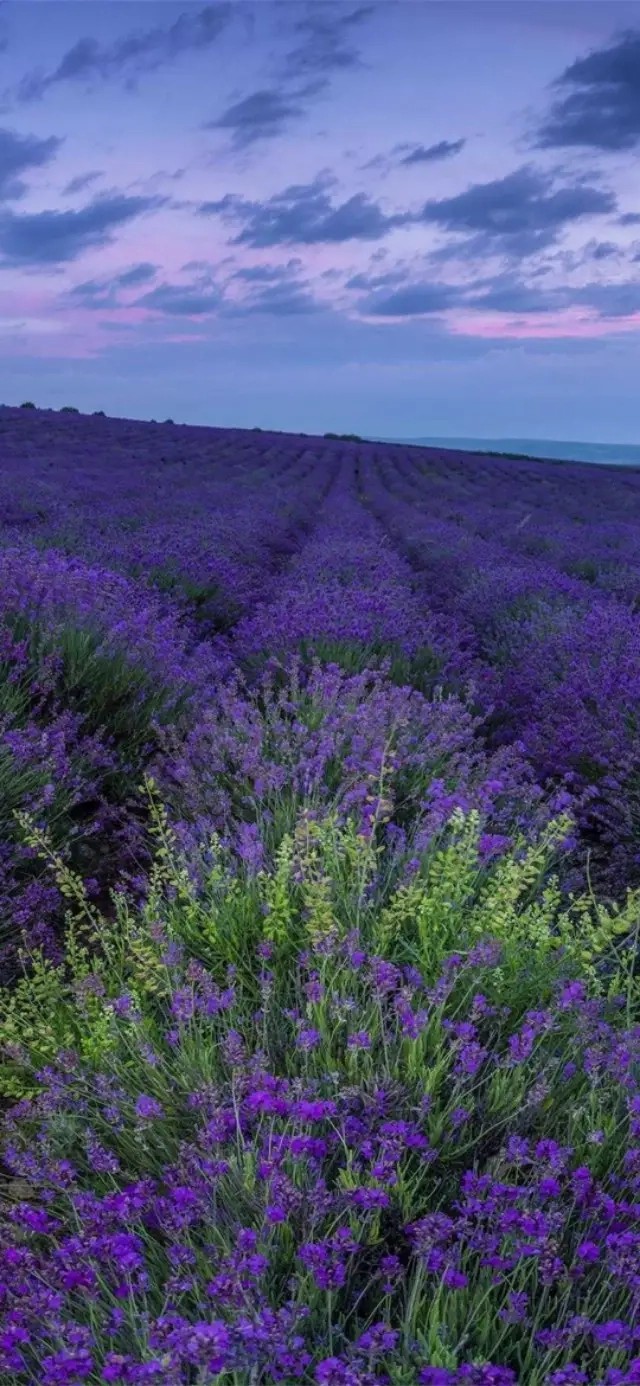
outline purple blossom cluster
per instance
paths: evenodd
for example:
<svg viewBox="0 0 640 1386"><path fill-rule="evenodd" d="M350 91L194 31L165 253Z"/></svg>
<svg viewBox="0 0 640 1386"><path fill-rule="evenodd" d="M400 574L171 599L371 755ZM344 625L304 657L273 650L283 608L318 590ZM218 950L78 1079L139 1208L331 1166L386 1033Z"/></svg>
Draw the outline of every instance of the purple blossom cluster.
<svg viewBox="0 0 640 1386"><path fill-rule="evenodd" d="M16 1104L5 1117L2 1159L19 1192L0 1218L0 1368L7 1383L139 1382L294 1381L388 1386L403 1372L424 1383L588 1383L607 1386L638 1381L640 1285L640 1066L640 1027L627 1025L618 1005L590 999L584 982L555 977L533 1011L500 1002L500 950L480 947L465 958L452 955L432 984L415 967L367 950L364 938L353 935L298 958L276 978L272 1011L250 1018L251 971L232 968L223 985L180 947L168 954L171 1001L155 1016L152 1052L147 1021L121 998L110 1061L97 1070L70 1050L38 1073L38 1092Z"/></svg>
<svg viewBox="0 0 640 1386"><path fill-rule="evenodd" d="M168 732L164 737L164 769L158 764L158 776L176 806L176 826L184 847L213 829L236 848L240 857L258 869L268 857L268 841L284 805L297 803L322 809L332 805L343 816L356 814L362 826L372 806L383 800L388 817L387 838L396 855L424 851L446 824L455 808L482 814L485 851L500 852L508 846L514 834L542 826L556 804L544 797L525 758L516 749L504 746L489 755L478 736L479 723L465 702L455 695L432 700L416 689L391 683L383 669L350 674L335 663L306 665L298 658L287 663L286 676L267 671L256 690L237 680L220 687L217 701L180 742Z"/></svg>

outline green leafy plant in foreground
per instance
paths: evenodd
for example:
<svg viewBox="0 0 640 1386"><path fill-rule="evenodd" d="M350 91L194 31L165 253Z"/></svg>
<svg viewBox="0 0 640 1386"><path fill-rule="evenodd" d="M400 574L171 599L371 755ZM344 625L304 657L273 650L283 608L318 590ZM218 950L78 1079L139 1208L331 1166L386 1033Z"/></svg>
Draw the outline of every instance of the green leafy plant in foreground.
<svg viewBox="0 0 640 1386"><path fill-rule="evenodd" d="M243 871L215 838L208 844L213 864L197 888L176 847L169 822L151 781L146 781L155 857L145 906L136 912L123 893L114 893L111 918L104 918L88 899L83 884L53 846L47 834L17 813L25 842L46 862L68 904L65 963L55 966L36 950L17 985L4 994L0 1022L0 1047L18 1045L22 1058L0 1068L0 1091L17 1094L23 1082L27 1091L38 1068L63 1047L101 1055L107 1039L113 999L124 991L134 994L149 1022L157 1023L157 1000L170 994L170 972L162 961L166 938L177 942L221 984L230 965L238 972L251 1005L259 1003L260 988L255 973L256 950L264 944L273 956L273 1005L285 1010L297 1002L296 960L310 948L321 952L327 940L343 940L356 933L362 946L397 966L415 966L426 983L434 984L446 957L454 951L464 956L489 937L500 946L500 966L493 970L491 986L495 1001L508 1002L514 1014L548 994L558 974L584 977L594 995L618 994L623 987L635 1006L636 984L629 941L637 930L639 892L630 892L624 906L601 905L590 895L566 899L548 870L558 841L567 833L567 820L552 822L534 845L518 844L493 866L482 865L478 850L480 816L455 811L441 845L429 853L414 878L393 883L380 872L381 844L358 833L354 822L340 823L329 813L323 821L302 809L292 832L283 834L272 867L253 876ZM89 974L100 978L102 1000L78 1006L77 987ZM157 920L162 920L161 945L152 940Z"/></svg>
<svg viewBox="0 0 640 1386"><path fill-rule="evenodd" d="M558 1386L553 1372L575 1361L599 1382L610 1365L626 1368L630 1298L581 1193L588 1181L612 1202L629 1198L638 999L634 968L637 895L615 913L588 896L563 900L545 868L568 824L560 819L534 844L517 843L501 862L483 866L478 853L479 821L459 812L410 880L381 873L380 835L303 808L267 870L250 875L213 839L206 878L195 886L152 783L146 783L156 855L143 905L115 893L110 917L103 917L46 836L21 816L26 841L44 857L68 903L65 965L32 956L18 985L0 995L0 1092L17 1103L5 1119L6 1217L0 1209L0 1246L31 1260L28 1285L11 1251L5 1269L7 1303L26 1334L3 1339L6 1382L64 1379L72 1359L90 1383L143 1380L146 1369L168 1382L250 1386L274 1379L343 1382ZM586 1273L580 1260L595 1246L596 1261Z"/></svg>

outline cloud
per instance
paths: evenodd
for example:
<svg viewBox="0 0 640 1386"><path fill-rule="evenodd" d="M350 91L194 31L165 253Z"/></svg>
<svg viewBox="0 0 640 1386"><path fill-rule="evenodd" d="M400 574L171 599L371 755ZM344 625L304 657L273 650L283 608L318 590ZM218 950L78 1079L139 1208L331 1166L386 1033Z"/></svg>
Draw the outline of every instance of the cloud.
<svg viewBox="0 0 640 1386"><path fill-rule="evenodd" d="M283 133L291 122L304 116L306 110L297 99L293 99L276 90L264 89L255 92L229 107L220 117L204 123L204 129L217 128L231 130L235 147L245 147L261 139L272 138Z"/></svg>
<svg viewBox="0 0 640 1386"><path fill-rule="evenodd" d="M254 91L231 105L219 116L204 123L203 128L230 130L234 148L245 148L261 140L276 138L307 114L309 100L327 90L332 73L362 65L358 51L348 40L355 28L374 12L375 6L364 5L345 15L337 5L324 4L321 13L317 6L295 24L295 32L301 39L285 56L277 68L274 85Z"/></svg>
<svg viewBox="0 0 640 1386"><path fill-rule="evenodd" d="M615 283L592 283L572 291L572 301L595 310L601 318L612 318L630 316L640 312L640 281Z"/></svg>
<svg viewBox="0 0 640 1386"><path fill-rule="evenodd" d="M362 272L357 273L349 278L345 283L345 287L350 289L367 290L375 290L397 284L402 278L402 273L398 270L391 270L387 272L379 275L372 275Z"/></svg>
<svg viewBox="0 0 640 1386"><path fill-rule="evenodd" d="M539 315L563 313L572 308L588 309L603 319L630 316L640 311L640 281L618 283L598 282L574 286L563 283L528 283L516 274L508 272L482 281L475 281L466 285L453 285L437 281L406 283L388 294L376 293L358 303L358 310L365 316L409 318L440 314L453 309L464 309L466 314L478 311L521 317L531 314ZM371 282L366 276L356 277L364 288Z"/></svg>
<svg viewBox="0 0 640 1386"><path fill-rule="evenodd" d="M156 276L159 268L149 262L140 262L129 269L121 272L107 279L100 280L96 279L85 281L72 287L67 296L70 300L82 302L84 306L91 307L117 306L119 299L119 289L135 287L148 282Z"/></svg>
<svg viewBox="0 0 640 1386"><path fill-rule="evenodd" d="M112 281L117 287L127 287L136 286L146 282L155 277L158 267L149 262L142 262L132 266L129 270L121 272Z"/></svg>
<svg viewBox="0 0 640 1386"><path fill-rule="evenodd" d="M63 139L55 136L41 138L31 135L23 135L5 127L0 127L0 199L19 200L27 190L27 186L19 175L44 166L52 161L63 143Z"/></svg>
<svg viewBox="0 0 640 1386"><path fill-rule="evenodd" d="M286 316L317 312L321 306L311 293L302 286L283 282L270 284L251 295L240 304L229 305L227 311L235 313L267 313L277 316Z"/></svg>
<svg viewBox="0 0 640 1386"><path fill-rule="evenodd" d="M616 257L621 253L621 247L613 242L607 241L591 241L584 248L585 258L589 258L599 261Z"/></svg>
<svg viewBox="0 0 640 1386"><path fill-rule="evenodd" d="M455 233L474 234L489 248L502 249L518 254L532 253L554 242L564 226L585 216L614 212L616 205L615 196L609 191L591 186L580 180L556 189L554 176L530 166L524 166L503 178L471 185L466 191L449 198L427 201L422 210L421 219Z"/></svg>
<svg viewBox="0 0 640 1386"><path fill-rule="evenodd" d="M541 314L564 310L570 305L571 299L570 290L552 286L543 287L527 284L510 275L497 276L478 294L474 289L466 300L466 306L471 309L480 309L512 315L533 314Z"/></svg>
<svg viewBox="0 0 640 1386"><path fill-rule="evenodd" d="M575 61L556 79L554 86L566 93L555 100L537 135L536 143L540 148L584 147L607 151L621 151L633 149L640 143L640 30L627 30L609 46L592 52L586 57Z"/></svg>
<svg viewBox="0 0 640 1386"><path fill-rule="evenodd" d="M459 291L451 285L433 283L418 283L403 287L386 296L375 296L359 304L360 311L368 316L393 317L411 317L428 314L438 314L458 305L460 296Z"/></svg>
<svg viewBox="0 0 640 1386"><path fill-rule="evenodd" d="M48 266L69 262L79 257L86 249L106 246L113 238L112 233L119 227L164 204L167 199L157 198L131 197L116 194L95 200L80 210L68 211L47 210L37 213L18 215L8 212L0 215L0 251L5 263L17 265Z"/></svg>
<svg viewBox="0 0 640 1386"><path fill-rule="evenodd" d="M135 300L134 306L146 308L167 316L204 317L218 312L232 318L267 313L279 316L315 312L319 306L307 286L296 279L294 271L300 262L292 259L287 265L244 267L233 271L229 276L229 281L241 282L247 289L242 299L226 298L224 289L216 284L211 273L205 271L189 284L161 283Z"/></svg>
<svg viewBox="0 0 640 1386"><path fill-rule="evenodd" d="M208 4L197 12L183 11L168 28L160 26L131 32L110 44L102 45L94 38L86 37L79 39L66 53L57 67L48 73L38 70L26 75L17 86L15 95L19 101L28 102L41 99L52 86L66 81L123 79L130 88L137 77L171 63L184 53L206 49L216 42L231 17L232 5L224 3Z"/></svg>
<svg viewBox="0 0 640 1386"><path fill-rule="evenodd" d="M300 41L287 53L279 73L283 80L298 79L305 75L318 75L326 78L333 72L347 70L363 64L358 51L349 40L355 29L377 11L376 6L365 4L345 15L340 5L324 4L321 10L316 3L305 17L296 24L296 31L300 36Z"/></svg>
<svg viewBox="0 0 640 1386"><path fill-rule="evenodd" d="M443 140L426 147L420 144L413 146L405 144L397 145L393 152L398 153L404 150L410 150L399 161L400 165L408 166L416 164L440 161L454 156L461 151L466 143L464 137L454 141Z"/></svg>
<svg viewBox="0 0 640 1386"><path fill-rule="evenodd" d="M302 262L299 258L295 257L287 261L286 265L280 266L263 265L242 267L233 271L231 278L240 279L247 282L268 283L276 281L280 282L289 276L290 272L300 267Z"/></svg>
<svg viewBox="0 0 640 1386"><path fill-rule="evenodd" d="M618 221L619 225L636 225L640 224L640 213L633 212L631 213L626 213L619 216Z"/></svg>
<svg viewBox="0 0 640 1386"><path fill-rule="evenodd" d="M215 312L220 308L222 297L220 290L210 284L184 286L171 284L165 282L135 300L134 306L148 308L160 313L172 316L205 316Z"/></svg>
<svg viewBox="0 0 640 1386"><path fill-rule="evenodd" d="M90 171L85 174L74 176L63 189L63 195L71 195L83 191L95 181L102 176L101 171Z"/></svg>
<svg viewBox="0 0 640 1386"><path fill-rule="evenodd" d="M378 240L395 228L414 219L408 214L387 215L363 193L354 194L344 202L333 205L328 189L336 181L327 175L319 175L312 183L290 186L263 203L251 201L240 196L228 194L220 200L201 204L198 210L201 215L218 214L235 221L244 221L244 227L232 240L232 244L244 244L258 248L282 244L305 244L341 243L351 240Z"/></svg>

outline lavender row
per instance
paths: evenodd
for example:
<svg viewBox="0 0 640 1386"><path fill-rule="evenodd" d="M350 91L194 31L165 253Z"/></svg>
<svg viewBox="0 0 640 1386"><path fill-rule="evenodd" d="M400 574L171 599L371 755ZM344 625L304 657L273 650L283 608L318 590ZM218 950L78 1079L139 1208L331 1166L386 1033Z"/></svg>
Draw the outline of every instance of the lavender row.
<svg viewBox="0 0 640 1386"><path fill-rule="evenodd" d="M638 832L640 737L637 710L640 697L640 634L635 613L628 605L559 570L551 561L511 552L496 538L484 538L466 526L462 507L454 518L438 518L443 502L436 499L432 518L427 477L402 489L396 483L396 456L384 454L367 471L367 496L374 513L383 518L394 540L422 575L431 604L472 624L476 655L491 668L493 708L486 727L494 744L519 744L542 782L560 783L574 796L585 847L590 846L611 884L636 876L640 860Z"/></svg>
<svg viewBox="0 0 640 1386"><path fill-rule="evenodd" d="M219 430L193 430L199 436L184 438L176 428L158 438L157 430L125 421L22 414L15 420L0 419L3 459L0 498L1 531L9 541L18 537L30 544L79 556L101 569L109 568L169 595L209 631L228 628L239 613L248 607L297 545L330 480L303 444L287 449L256 444L250 436Z"/></svg>

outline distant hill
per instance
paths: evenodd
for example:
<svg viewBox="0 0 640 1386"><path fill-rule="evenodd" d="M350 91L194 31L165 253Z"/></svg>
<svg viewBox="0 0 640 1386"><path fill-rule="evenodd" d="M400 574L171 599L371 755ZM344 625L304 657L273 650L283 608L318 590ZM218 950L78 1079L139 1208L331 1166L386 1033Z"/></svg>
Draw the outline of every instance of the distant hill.
<svg viewBox="0 0 640 1386"><path fill-rule="evenodd" d="M608 443L589 443L584 441L518 438L426 437L376 438L375 441L417 446L446 448L474 452L485 452L543 459L640 466L640 445Z"/></svg>

